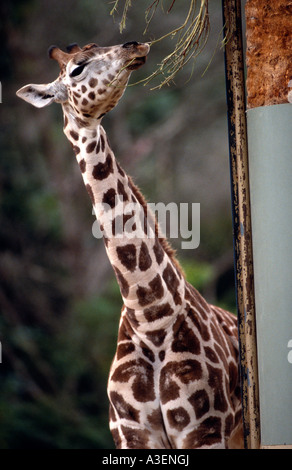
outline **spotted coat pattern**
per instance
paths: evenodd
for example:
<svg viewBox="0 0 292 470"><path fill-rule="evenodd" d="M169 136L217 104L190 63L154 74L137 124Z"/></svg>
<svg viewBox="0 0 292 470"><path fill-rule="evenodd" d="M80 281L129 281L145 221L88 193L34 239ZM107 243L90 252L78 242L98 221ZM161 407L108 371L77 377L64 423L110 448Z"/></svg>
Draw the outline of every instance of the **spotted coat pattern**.
<svg viewBox="0 0 292 470"><path fill-rule="evenodd" d="M162 448L229 448L242 446L241 407L238 365L239 360L236 318L228 312L208 304L195 288L187 282L170 246L160 233L153 216L147 212L145 200L138 189L116 160L101 122L102 117L116 105L123 93L131 72L142 65L150 46L133 42L118 46L103 48L91 44L82 49L75 45L66 53L56 48L51 49L50 56L58 61L61 69L58 79L45 87L29 85L21 90L18 95L39 107L50 100L62 102L64 117L64 131L73 148L90 198L103 233L106 250L116 276L124 303L121 314L116 354L111 367L108 384L108 393L110 404L110 428L117 448L157 449Z"/></svg>

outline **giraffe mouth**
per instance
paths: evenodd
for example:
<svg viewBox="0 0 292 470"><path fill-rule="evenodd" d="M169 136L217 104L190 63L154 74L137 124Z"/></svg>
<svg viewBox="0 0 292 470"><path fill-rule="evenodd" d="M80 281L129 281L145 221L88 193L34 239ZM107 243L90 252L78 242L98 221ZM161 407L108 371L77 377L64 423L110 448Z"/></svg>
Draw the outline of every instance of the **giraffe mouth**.
<svg viewBox="0 0 292 470"><path fill-rule="evenodd" d="M132 59L127 67L128 70L135 70L139 68L143 65L145 64L146 60L146 56L142 56L144 57L136 57L133 61Z"/></svg>

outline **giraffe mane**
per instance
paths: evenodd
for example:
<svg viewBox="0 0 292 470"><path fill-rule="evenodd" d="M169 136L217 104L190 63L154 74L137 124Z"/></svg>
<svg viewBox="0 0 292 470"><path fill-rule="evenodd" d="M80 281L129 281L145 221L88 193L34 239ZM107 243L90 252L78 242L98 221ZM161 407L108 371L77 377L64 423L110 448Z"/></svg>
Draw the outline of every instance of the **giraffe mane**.
<svg viewBox="0 0 292 470"><path fill-rule="evenodd" d="M141 205L144 211L145 217L150 218L154 221L155 230L155 234L157 237L163 249L169 257L179 272L184 276L183 270L179 262L176 257L176 251L170 244L166 237L162 236L159 225L155 216L149 209L147 205L147 201L136 184L134 184L132 178L128 175L129 181L129 185L131 188L138 201Z"/></svg>

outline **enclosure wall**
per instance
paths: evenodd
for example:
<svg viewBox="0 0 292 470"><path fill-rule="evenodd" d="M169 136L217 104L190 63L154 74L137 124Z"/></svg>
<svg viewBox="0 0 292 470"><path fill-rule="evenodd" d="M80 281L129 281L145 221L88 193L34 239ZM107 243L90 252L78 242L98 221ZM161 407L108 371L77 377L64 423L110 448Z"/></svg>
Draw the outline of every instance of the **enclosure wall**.
<svg viewBox="0 0 292 470"><path fill-rule="evenodd" d="M292 107L289 103L271 106L264 106L248 110L247 115L248 133L249 167L254 269L258 359L261 427L261 445L275 445L292 444L292 290L292 128Z"/></svg>

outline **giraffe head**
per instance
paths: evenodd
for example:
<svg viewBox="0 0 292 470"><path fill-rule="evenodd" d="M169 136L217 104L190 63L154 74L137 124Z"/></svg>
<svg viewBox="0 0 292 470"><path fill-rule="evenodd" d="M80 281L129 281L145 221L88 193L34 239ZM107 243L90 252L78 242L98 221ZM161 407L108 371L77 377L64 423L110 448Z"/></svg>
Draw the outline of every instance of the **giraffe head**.
<svg viewBox="0 0 292 470"><path fill-rule="evenodd" d="M66 53L54 45L49 49L49 56L58 62L60 69L59 77L51 83L38 85L32 84L26 85L17 91L17 96L39 108L46 106L54 102L60 103L69 107L71 115L75 115L76 119L80 121L90 119L99 119L117 104L125 89L131 72L144 64L150 48L148 44L133 42L128 42L122 45L106 47L101 47L95 44L89 44L82 48L75 44L68 47Z"/></svg>

